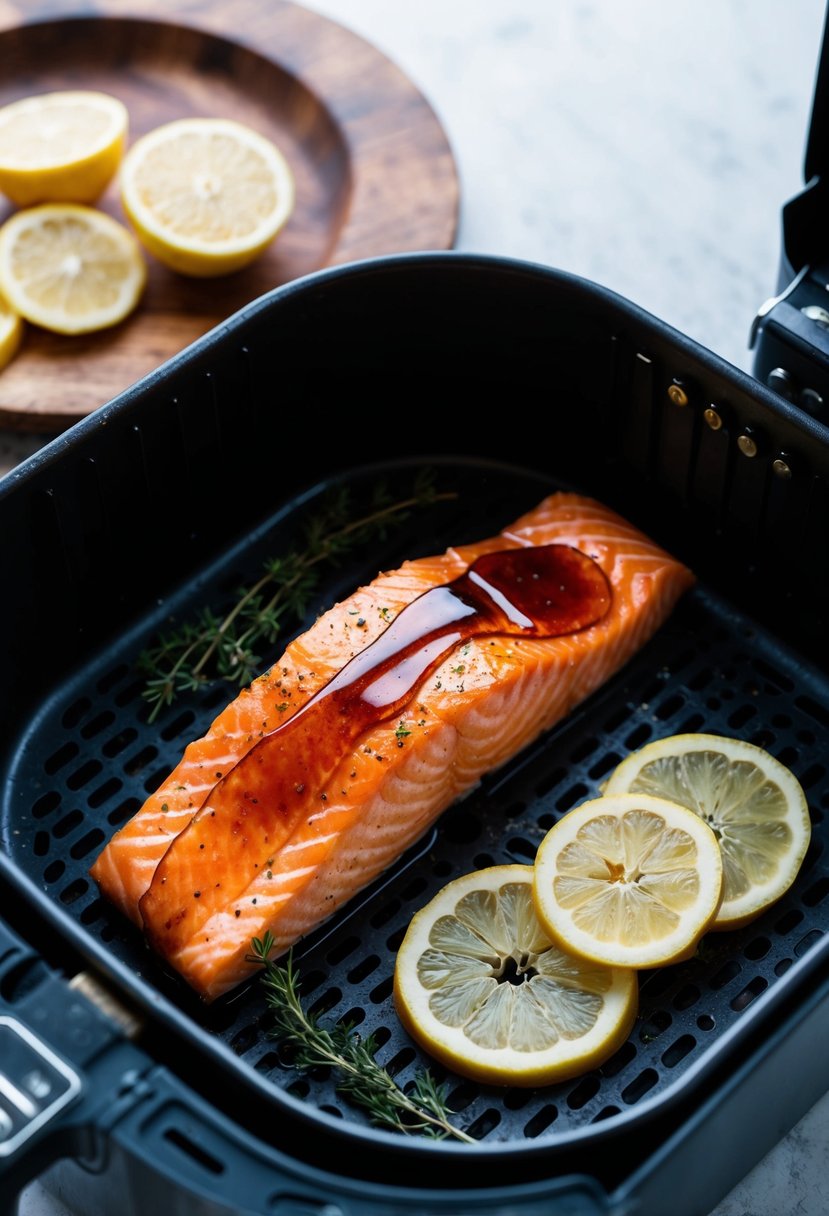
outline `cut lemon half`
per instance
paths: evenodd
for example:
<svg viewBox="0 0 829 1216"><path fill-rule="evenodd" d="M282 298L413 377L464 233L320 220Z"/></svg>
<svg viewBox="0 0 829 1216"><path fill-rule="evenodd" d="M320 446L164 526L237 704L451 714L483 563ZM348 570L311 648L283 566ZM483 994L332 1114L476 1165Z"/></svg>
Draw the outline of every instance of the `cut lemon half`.
<svg viewBox="0 0 829 1216"><path fill-rule="evenodd" d="M261 254L287 222L294 205L294 176L280 151L262 135L234 121L215 119L184 119L165 124L138 140L125 157L120 175L123 207L145 246L165 264L183 274L203 277L225 274L243 267Z"/></svg>
<svg viewBox="0 0 829 1216"><path fill-rule="evenodd" d="M507 864L479 871L451 882L413 918L396 958L394 997L398 1015L411 1036L440 1061L463 1076L493 1084L529 1087L567 1079L603 1062L626 1040L636 1015L639 992L634 972L603 967L573 957L551 943L539 924L532 902L532 867Z"/></svg>
<svg viewBox="0 0 829 1216"><path fill-rule="evenodd" d="M127 110L118 99L107 94L87 91L63 91L34 96L10 104L0 109L0 189L20 207L50 201L95 202L114 175L123 154L128 128Z"/></svg>
<svg viewBox="0 0 829 1216"><path fill-rule="evenodd" d="M23 322L19 313L10 306L2 294L0 292L0 371L9 363L16 353L22 340L23 332Z"/></svg>
<svg viewBox="0 0 829 1216"><path fill-rule="evenodd" d="M587 802L564 816L548 833L539 847L534 868L534 899L539 921L552 938L577 953L602 964L645 969L689 957L717 911L722 891L722 860L714 832L696 815L680 805L648 795L615 794Z"/></svg>
<svg viewBox="0 0 829 1216"><path fill-rule="evenodd" d="M117 324L136 306L146 279L146 269L140 249L132 234L109 216L94 209L72 204L48 204L15 213L0 230L0 287L14 309L31 322L60 333L85 333Z"/></svg>
<svg viewBox="0 0 829 1216"><path fill-rule="evenodd" d="M811 827L808 806L802 787L790 770L762 749L743 741L713 735L687 734L657 740L625 759L611 775L605 793L642 792L670 799L690 809L712 827L723 855L724 885L723 902L711 928L719 929L737 928L753 919L785 893L796 877L810 843Z"/></svg>

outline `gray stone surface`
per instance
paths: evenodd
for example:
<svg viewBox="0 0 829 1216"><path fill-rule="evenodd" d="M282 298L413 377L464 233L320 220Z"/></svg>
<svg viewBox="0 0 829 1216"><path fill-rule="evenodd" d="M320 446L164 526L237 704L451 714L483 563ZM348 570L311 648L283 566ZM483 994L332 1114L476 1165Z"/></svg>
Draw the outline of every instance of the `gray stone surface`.
<svg viewBox="0 0 829 1216"><path fill-rule="evenodd" d="M757 305L775 288L780 205L798 190L823 10L822 0L540 0L419 0L412 4L379 0L313 0L312 6L360 32L385 50L427 93L449 132L461 171L464 204L458 247L525 258L585 275L625 295L738 365L747 368L746 334ZM825 1098L717 1208L715 1216L823 1216L829 1205L818 1189L826 1180L829 1098ZM33 1187L22 1204L23 1216L56 1216L58 1206ZM12 464L34 443L15 437L0 441L0 459Z"/></svg>

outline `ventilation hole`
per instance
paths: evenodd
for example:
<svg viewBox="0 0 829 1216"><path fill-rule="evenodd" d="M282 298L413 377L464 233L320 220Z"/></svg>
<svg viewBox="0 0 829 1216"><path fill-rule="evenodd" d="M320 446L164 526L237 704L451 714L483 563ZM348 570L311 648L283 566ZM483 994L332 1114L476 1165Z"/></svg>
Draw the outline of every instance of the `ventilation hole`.
<svg viewBox="0 0 829 1216"><path fill-rule="evenodd" d="M624 1069L635 1057L637 1053L636 1047L633 1043L628 1041L618 1050L614 1054L600 1069L602 1076L608 1078L616 1075Z"/></svg>
<svg viewBox="0 0 829 1216"><path fill-rule="evenodd" d="M781 935L786 935L801 923L804 918L804 914L799 909L790 909L775 923L775 930Z"/></svg>
<svg viewBox="0 0 829 1216"><path fill-rule="evenodd" d="M128 685L117 694L114 699L117 706L124 707L139 697L144 688L144 683L140 680L135 680Z"/></svg>
<svg viewBox="0 0 829 1216"><path fill-rule="evenodd" d="M467 810L457 810L447 818L443 831L445 838L450 842L456 844L466 844L475 841L481 835L481 822L479 818Z"/></svg>
<svg viewBox="0 0 829 1216"><path fill-rule="evenodd" d="M452 873L453 867L449 861L444 859L440 859L433 864L432 871L435 877L444 878Z"/></svg>
<svg viewBox="0 0 829 1216"><path fill-rule="evenodd" d="M536 1138L549 1128L558 1116L558 1109L553 1105L545 1105L531 1118L524 1128L524 1135L528 1138Z"/></svg>
<svg viewBox="0 0 829 1216"><path fill-rule="evenodd" d="M87 803L90 808L96 809L116 793L121 790L123 783L117 778L111 777L88 796Z"/></svg>
<svg viewBox="0 0 829 1216"><path fill-rule="evenodd" d="M630 707L626 705L621 707L608 717L605 721L605 729L608 733L614 731L630 718Z"/></svg>
<svg viewBox="0 0 829 1216"><path fill-rule="evenodd" d="M103 767L101 762L93 759L88 761L83 765L68 776L66 780L67 787L74 791L80 789L101 772Z"/></svg>
<svg viewBox="0 0 829 1216"><path fill-rule="evenodd" d="M106 834L99 828L94 828L88 832L73 845L70 851L72 858L76 860L80 860L99 846L106 838Z"/></svg>
<svg viewBox="0 0 829 1216"><path fill-rule="evenodd" d="M742 705L728 717L728 723L731 728L738 730L741 728L755 716L757 712L756 707L749 705Z"/></svg>
<svg viewBox="0 0 829 1216"><path fill-rule="evenodd" d="M124 770L129 776L133 776L138 773L157 757L159 751L156 747L149 745L144 748L126 761L124 765Z"/></svg>
<svg viewBox="0 0 829 1216"><path fill-rule="evenodd" d="M612 1117L621 1113L620 1108L616 1106L610 1105L603 1108L595 1115L591 1121L594 1124Z"/></svg>
<svg viewBox="0 0 829 1216"><path fill-rule="evenodd" d="M826 770L825 766L820 764L814 763L800 776L800 783L804 789L809 789L824 777Z"/></svg>
<svg viewBox="0 0 829 1216"><path fill-rule="evenodd" d="M143 787L147 795L155 792L168 777L170 773L170 768L169 764L165 764L160 767L150 772L143 780Z"/></svg>
<svg viewBox="0 0 829 1216"><path fill-rule="evenodd" d="M386 947L391 953L396 954L401 945L406 932L407 926L403 925L392 933L386 941Z"/></svg>
<svg viewBox="0 0 829 1216"><path fill-rule="evenodd" d="M393 987L393 977L390 975L374 988L369 995L373 1004L381 1004L391 996Z"/></svg>
<svg viewBox="0 0 829 1216"><path fill-rule="evenodd" d="M63 726L70 729L75 727L81 720L91 707L92 703L88 698L84 697L78 700L68 707L61 719Z"/></svg>
<svg viewBox="0 0 829 1216"><path fill-rule="evenodd" d="M673 1005L679 1012L689 1008L699 1000L701 994L698 988L694 985L690 984L685 984L675 996L673 1000Z"/></svg>
<svg viewBox="0 0 829 1216"><path fill-rule="evenodd" d="M823 932L817 929L813 929L797 942L794 948L794 952L797 957L801 957L809 951L823 936Z"/></svg>
<svg viewBox="0 0 829 1216"><path fill-rule="evenodd" d="M473 860L473 869L484 869L493 866L495 863L494 859L490 853L478 853ZM450 868L447 873L451 872Z"/></svg>
<svg viewBox="0 0 829 1216"><path fill-rule="evenodd" d="M55 791L50 791L42 796L32 805L32 814L34 818L39 819L45 818L49 814L59 807L61 803L61 794Z"/></svg>
<svg viewBox="0 0 829 1216"><path fill-rule="evenodd" d="M390 920L400 911L401 905L399 900L394 899L383 906L372 916L370 922L373 927L380 928Z"/></svg>
<svg viewBox="0 0 829 1216"><path fill-rule="evenodd" d="M616 767L621 761L621 757L618 753L611 751L603 755L589 770L589 776L594 780L598 780Z"/></svg>
<svg viewBox="0 0 829 1216"><path fill-rule="evenodd" d="M82 812L76 809L65 816L54 825L52 829L52 834L57 838L62 839L70 833L79 825L83 822L84 816Z"/></svg>
<svg viewBox="0 0 829 1216"><path fill-rule="evenodd" d="M704 688L711 682L714 673L710 667L706 667L701 669L687 681L687 687L691 690L698 691Z"/></svg>
<svg viewBox="0 0 829 1216"><path fill-rule="evenodd" d="M352 984L358 984L374 972L380 963L380 958L376 955L370 955L362 960L347 974L348 982Z"/></svg>
<svg viewBox="0 0 829 1216"><path fill-rule="evenodd" d="M342 991L337 987L332 987L321 994L311 1007L311 1012L314 1016L318 1017L332 1010L339 1002L342 998Z"/></svg>
<svg viewBox="0 0 829 1216"><path fill-rule="evenodd" d="M338 965L362 943L357 936L351 936L333 947L328 953L326 957L328 962L332 965Z"/></svg>
<svg viewBox="0 0 829 1216"><path fill-rule="evenodd" d="M710 981L710 987L714 990L719 990L728 984L740 974L741 968L737 961L731 960L716 972Z"/></svg>
<svg viewBox="0 0 829 1216"><path fill-rule="evenodd" d="M709 710L716 711L721 708L721 702L719 698L715 697L709 697L706 701L706 706Z"/></svg>
<svg viewBox="0 0 829 1216"><path fill-rule="evenodd" d="M413 1048L406 1046L397 1052L385 1066L391 1076L395 1076L410 1065L416 1059L416 1053Z"/></svg>
<svg viewBox="0 0 829 1216"><path fill-rule="evenodd" d="M499 1111L493 1108L489 1108L476 1118L472 1124L466 1129L468 1134L479 1140L484 1138L497 1128L501 1121L501 1115Z"/></svg>
<svg viewBox="0 0 829 1216"><path fill-rule="evenodd" d="M768 938L763 937L759 937L754 939L746 945L743 951L746 958L753 961L763 958L768 952L771 947L771 943Z"/></svg>
<svg viewBox="0 0 829 1216"><path fill-rule="evenodd" d="M83 726L80 733L84 739L90 739L94 737L109 726L115 721L115 714L109 710L105 710L98 714L89 722Z"/></svg>
<svg viewBox="0 0 829 1216"><path fill-rule="evenodd" d="M581 781L568 790L557 799L555 805L560 812L564 812L570 809L581 799L588 793L588 788Z"/></svg>
<svg viewBox="0 0 829 1216"><path fill-rule="evenodd" d="M762 976L756 977L747 985L743 989L730 1003L731 1007L735 1012L739 1012L743 1010L761 993L768 987L768 981Z"/></svg>
<svg viewBox="0 0 829 1216"><path fill-rule="evenodd" d="M65 870L65 865L63 861L59 859L55 859L45 868L43 876L46 883L51 884L59 880L62 876Z"/></svg>
<svg viewBox="0 0 829 1216"><path fill-rule="evenodd" d="M685 706L685 698L678 694L674 694L656 708L655 715L660 721L664 721L671 717Z"/></svg>
<svg viewBox="0 0 829 1216"><path fill-rule="evenodd" d="M778 760L786 767L793 768L797 766L799 758L799 753L797 749L791 746L786 746L777 755Z"/></svg>
<svg viewBox="0 0 829 1216"><path fill-rule="evenodd" d="M544 777L535 787L536 794L540 797L544 796L561 783L567 775L567 770L562 767L557 767Z"/></svg>
<svg viewBox="0 0 829 1216"><path fill-rule="evenodd" d="M672 1017L667 1011L661 1010L657 1010L643 1024L639 1032L640 1040L644 1043L648 1043L654 1040L666 1030L672 1023Z"/></svg>
<svg viewBox="0 0 829 1216"><path fill-rule="evenodd" d="M400 894L402 899L408 902L418 897L426 888L428 884L426 879L422 876L418 876L406 886Z"/></svg>
<svg viewBox="0 0 829 1216"><path fill-rule="evenodd" d="M178 1150L204 1169L214 1175L221 1175L225 1170L224 1164L207 1152L199 1145L195 1143L181 1131L175 1128L167 1128L164 1133L164 1139L175 1146Z"/></svg>
<svg viewBox="0 0 829 1216"><path fill-rule="evenodd" d="M698 1016L697 1021L697 1025L699 1029L706 1032L714 1029L716 1024L715 1020L710 1014L703 1014Z"/></svg>
<svg viewBox="0 0 829 1216"><path fill-rule="evenodd" d="M141 804L140 800L136 798L127 798L115 808L107 814L107 821L113 826L119 826L134 815L140 808Z"/></svg>
<svg viewBox="0 0 829 1216"><path fill-rule="evenodd" d="M9 1004L13 1004L22 999L42 982L43 974L40 958L30 956L26 956L6 969L0 977L0 997Z"/></svg>
<svg viewBox="0 0 829 1216"><path fill-rule="evenodd" d="M303 1099L307 1098L310 1092L310 1085L305 1079L297 1079L289 1084L286 1088L286 1092L298 1098Z"/></svg>
<svg viewBox="0 0 829 1216"><path fill-rule="evenodd" d="M594 752L599 745L599 740L592 736L582 740L571 752L570 757L572 763L579 763L585 759Z"/></svg>
<svg viewBox="0 0 829 1216"><path fill-rule="evenodd" d="M816 882L805 891L802 897L803 903L810 907L817 906L829 893L829 877L823 877Z"/></svg>
<svg viewBox="0 0 829 1216"><path fill-rule="evenodd" d="M342 1120L343 1116L342 1112L338 1107L328 1104L320 1104L319 1109L324 1112L338 1119Z"/></svg>
<svg viewBox="0 0 829 1216"><path fill-rule="evenodd" d="M71 741L63 744L63 746L49 756L44 763L44 769L47 774L52 775L80 753L78 745Z"/></svg>
<svg viewBox="0 0 829 1216"><path fill-rule="evenodd" d="M523 1109L535 1095L531 1090L525 1089L510 1089L505 1092L503 1100L504 1106L509 1110L517 1111Z"/></svg>
<svg viewBox="0 0 829 1216"><path fill-rule="evenodd" d="M104 910L103 900L96 899L84 908L80 914L80 919L82 923L88 925L93 923L100 917Z"/></svg>
<svg viewBox="0 0 829 1216"><path fill-rule="evenodd" d="M355 1028L361 1024L365 1019L365 1010L359 1007L355 1006L339 1016L337 1020L338 1024L347 1028Z"/></svg>
<svg viewBox="0 0 829 1216"><path fill-rule="evenodd" d="M306 996L316 990L326 977L326 973L320 970L316 969L303 975L302 980L302 991Z"/></svg>
<svg viewBox="0 0 829 1216"><path fill-rule="evenodd" d="M666 1049L661 1058L663 1064L668 1068L673 1068L693 1050L696 1045L696 1040L689 1034L685 1034L678 1039Z"/></svg>
<svg viewBox="0 0 829 1216"><path fill-rule="evenodd" d="M651 727L647 724L643 723L628 735L624 742L627 750L631 751L635 750L647 741L651 736L652 732Z"/></svg>
<svg viewBox="0 0 829 1216"><path fill-rule="evenodd" d="M105 742L102 747L102 751L105 756L109 758L114 758L135 740L139 733L133 728L126 728Z"/></svg>
<svg viewBox="0 0 829 1216"><path fill-rule="evenodd" d="M533 862L537 852L537 846L521 837L514 837L507 842L507 852L522 861L526 861Z"/></svg>
<svg viewBox="0 0 829 1216"><path fill-rule="evenodd" d="M671 974L672 968L666 967L649 973L640 983L640 991L647 991L648 997L660 996L673 986L676 977Z"/></svg>
<svg viewBox="0 0 829 1216"><path fill-rule="evenodd" d="M166 741L171 741L186 730L195 720L196 714L191 710L187 710L180 714L160 732L162 738Z"/></svg>
<svg viewBox="0 0 829 1216"><path fill-rule="evenodd" d="M775 975L779 977L783 975L789 969L792 964L793 960L789 958L784 958L775 965L774 970Z"/></svg>
<svg viewBox="0 0 829 1216"><path fill-rule="evenodd" d="M803 710L824 727L829 727L829 710L808 696L800 696L795 698L795 705L799 708Z"/></svg>
<svg viewBox="0 0 829 1216"><path fill-rule="evenodd" d="M267 1074L280 1067L280 1060L277 1052L271 1051L259 1058L254 1065L254 1070L261 1074Z"/></svg>
<svg viewBox="0 0 829 1216"><path fill-rule="evenodd" d="M459 1113L466 1109L478 1096L480 1091L478 1086L466 1083L462 1083L450 1092L447 1100L449 1108L455 1113Z"/></svg>
<svg viewBox="0 0 829 1216"><path fill-rule="evenodd" d="M659 1079L657 1071L652 1068L647 1068L634 1079L621 1093L622 1100L629 1105L633 1105L652 1089Z"/></svg>
<svg viewBox="0 0 829 1216"><path fill-rule="evenodd" d="M253 1024L241 1029L230 1041L230 1046L238 1055L242 1055L255 1045L259 1040L259 1036L257 1028Z"/></svg>
<svg viewBox="0 0 829 1216"><path fill-rule="evenodd" d="M89 890L89 884L85 879L77 878L60 892L60 898L61 902L68 906L74 903Z"/></svg>
<svg viewBox="0 0 829 1216"><path fill-rule="evenodd" d="M42 857L48 854L50 846L50 836L48 832L44 830L40 830L35 833L33 844L33 852L35 856Z"/></svg>
<svg viewBox="0 0 829 1216"><path fill-rule="evenodd" d="M598 1078L594 1077L586 1077L569 1093L566 1100L569 1107L574 1110L580 1110L594 1097L599 1090L600 1086L600 1082Z"/></svg>
<svg viewBox="0 0 829 1216"><path fill-rule="evenodd" d="M677 724L677 733L694 733L698 732L706 720L702 714L696 713L690 715Z"/></svg>
<svg viewBox="0 0 829 1216"><path fill-rule="evenodd" d="M107 693L118 683L129 670L127 664L121 664L102 677L97 684L98 691L102 693Z"/></svg>

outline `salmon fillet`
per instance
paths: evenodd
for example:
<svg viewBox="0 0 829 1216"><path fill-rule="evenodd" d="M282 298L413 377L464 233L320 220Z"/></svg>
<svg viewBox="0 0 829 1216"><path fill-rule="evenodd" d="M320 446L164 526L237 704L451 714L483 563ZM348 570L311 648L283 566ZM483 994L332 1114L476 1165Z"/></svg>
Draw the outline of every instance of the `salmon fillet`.
<svg viewBox="0 0 829 1216"><path fill-rule="evenodd" d="M308 789L298 823L262 857L253 881L226 873L176 875L191 901L201 886L226 884L236 894L226 902L211 889L211 906L194 921L195 931L178 942L166 957L204 998L211 1000L238 984L252 969L245 959L252 939L270 929L281 951L319 924L376 877L418 839L448 805L551 726L624 664L662 623L693 578L689 571L627 522L601 504L576 494L554 494L498 536L436 556L404 563L399 570L384 573L318 619L311 629L290 644L281 659L220 713L204 737L191 743L173 772L105 848L90 871L105 894L141 926L143 901L152 930L153 880L162 858L204 805L217 783L253 749L261 737L289 718L354 657L384 632L388 621L426 590L452 581L484 553L515 546L565 544L592 556L608 578L613 596L608 614L586 630L553 638L483 637L468 641L423 682L404 715L405 736L399 736L400 716L372 727L342 757L323 790Z"/></svg>

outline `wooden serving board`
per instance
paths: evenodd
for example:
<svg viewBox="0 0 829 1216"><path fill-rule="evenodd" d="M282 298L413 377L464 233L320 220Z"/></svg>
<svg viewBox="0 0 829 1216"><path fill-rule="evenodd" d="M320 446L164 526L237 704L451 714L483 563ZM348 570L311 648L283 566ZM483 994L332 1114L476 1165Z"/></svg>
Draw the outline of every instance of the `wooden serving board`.
<svg viewBox="0 0 829 1216"><path fill-rule="evenodd" d="M285 0L137 0L133 1L0 0L0 105L30 94L65 88L90 88L112 93L128 105L131 139L175 117L222 115L245 123L273 139L291 162L298 186L295 212L279 239L255 264L233 275L209 280L186 279L148 257L149 283L137 311L118 327L87 336L63 337L29 326L20 354L0 375L0 424L20 429L55 432L86 415L251 300L274 287L326 265L410 250L452 248L457 225L458 179L448 140L432 109L409 79L374 47L337 24ZM114 183L97 205L124 222ZM12 213L12 206L0 198L0 223Z"/></svg>

